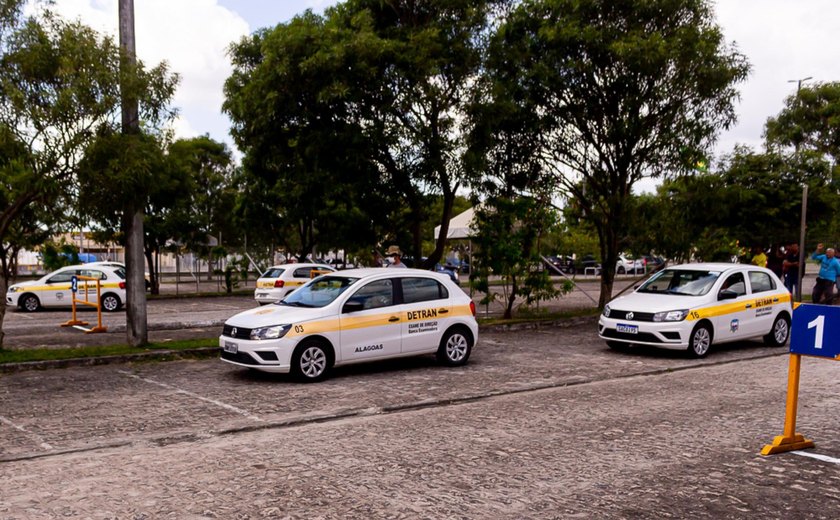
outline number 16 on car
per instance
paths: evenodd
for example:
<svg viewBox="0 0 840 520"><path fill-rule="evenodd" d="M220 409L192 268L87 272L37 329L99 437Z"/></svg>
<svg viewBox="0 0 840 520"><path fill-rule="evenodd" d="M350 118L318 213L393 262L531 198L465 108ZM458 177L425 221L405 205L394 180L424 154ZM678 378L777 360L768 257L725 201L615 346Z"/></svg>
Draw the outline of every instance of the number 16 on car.
<svg viewBox="0 0 840 520"><path fill-rule="evenodd" d="M796 308L793 314L790 348L790 353L838 359L840 355L840 307L810 304L802 304Z"/></svg>

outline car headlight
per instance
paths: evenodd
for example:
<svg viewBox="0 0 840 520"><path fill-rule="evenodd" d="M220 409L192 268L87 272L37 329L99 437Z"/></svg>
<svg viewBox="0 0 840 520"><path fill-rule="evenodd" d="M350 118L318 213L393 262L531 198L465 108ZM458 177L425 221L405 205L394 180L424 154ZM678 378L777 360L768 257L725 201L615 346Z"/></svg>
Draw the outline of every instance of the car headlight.
<svg viewBox="0 0 840 520"><path fill-rule="evenodd" d="M14 293L19 291L21 289L18 287L13 286L8 289L9 294L10 293Z"/></svg>
<svg viewBox="0 0 840 520"><path fill-rule="evenodd" d="M609 317L611 310L609 306L610 305L605 305L604 309L603 309L602 313L604 317Z"/></svg>
<svg viewBox="0 0 840 520"><path fill-rule="evenodd" d="M689 312L686 308L686 310L679 310L659 312L654 314L653 319L654 322L671 321L681 321L685 319Z"/></svg>
<svg viewBox="0 0 840 520"><path fill-rule="evenodd" d="M281 338L291 329L291 325L287 324L283 325L279 325L252 329L250 336L250 340L262 340L277 339Z"/></svg>

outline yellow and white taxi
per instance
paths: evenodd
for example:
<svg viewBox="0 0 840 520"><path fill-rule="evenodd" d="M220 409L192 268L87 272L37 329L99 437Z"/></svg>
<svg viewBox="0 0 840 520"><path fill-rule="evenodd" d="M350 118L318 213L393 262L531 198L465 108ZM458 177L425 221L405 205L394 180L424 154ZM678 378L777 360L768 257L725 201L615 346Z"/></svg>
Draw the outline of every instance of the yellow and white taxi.
<svg viewBox="0 0 840 520"><path fill-rule="evenodd" d="M41 308L60 307L68 307L72 305L72 278L77 275L99 279L102 311L115 312L121 308L126 297L125 284L125 273L124 268L104 265L75 265L61 268L36 280L11 285L7 292L6 304L28 312L35 312ZM85 299L85 293L90 302L97 302L97 292L96 281L77 280L76 299Z"/></svg>
<svg viewBox="0 0 840 520"><path fill-rule="evenodd" d="M686 350L695 357L704 357L713 344L756 338L763 338L768 345L781 346L788 341L792 312L792 300L790 294L775 274L768 269L749 265L702 263L675 266L660 271L630 294L613 300L605 307L599 320L598 334L613 349L624 349L632 345L646 345L669 349Z"/></svg>
<svg viewBox="0 0 840 520"><path fill-rule="evenodd" d="M320 380L335 366L392 358L435 353L440 362L449 366L465 365L478 336L474 302L446 276L425 270L368 268L340 271L317 277L277 303L243 312L227 320L219 339L222 360L232 364L268 372L291 373L308 382Z"/></svg>
<svg viewBox="0 0 840 520"><path fill-rule="evenodd" d="M262 305L277 302L315 277L328 272L335 272L334 268L326 265L311 263L295 263L291 264L272 266L257 280L254 296L256 301Z"/></svg>

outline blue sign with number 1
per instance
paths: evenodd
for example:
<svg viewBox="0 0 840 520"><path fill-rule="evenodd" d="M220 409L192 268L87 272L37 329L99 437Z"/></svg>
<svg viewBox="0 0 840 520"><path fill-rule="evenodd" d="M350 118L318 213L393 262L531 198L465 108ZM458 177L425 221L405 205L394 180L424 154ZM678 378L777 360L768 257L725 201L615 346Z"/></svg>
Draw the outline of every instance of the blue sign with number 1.
<svg viewBox="0 0 840 520"><path fill-rule="evenodd" d="M802 304L795 309L792 320L790 349L791 353L822 357L837 358L840 354L840 307L811 304Z"/></svg>

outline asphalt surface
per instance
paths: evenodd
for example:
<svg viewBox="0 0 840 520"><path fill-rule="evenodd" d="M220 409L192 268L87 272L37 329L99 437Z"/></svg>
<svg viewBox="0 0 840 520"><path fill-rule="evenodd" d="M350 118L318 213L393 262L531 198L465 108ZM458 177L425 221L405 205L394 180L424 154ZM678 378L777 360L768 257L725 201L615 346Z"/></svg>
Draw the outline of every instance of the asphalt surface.
<svg viewBox="0 0 840 520"><path fill-rule="evenodd" d="M482 334L468 366L452 369L437 366L431 357L344 367L323 383L303 386L284 376L255 373L212 360L125 364L0 375L0 481L0 518L12 518L745 518L836 518L840 507L840 453L836 363L808 358L803 366L798 430L815 440L820 460L793 453L761 457L758 450L782 431L788 358L786 351L748 342L719 347L705 360L693 360L678 353L641 349L624 354L608 350L595 334L593 318L570 327Z"/></svg>

